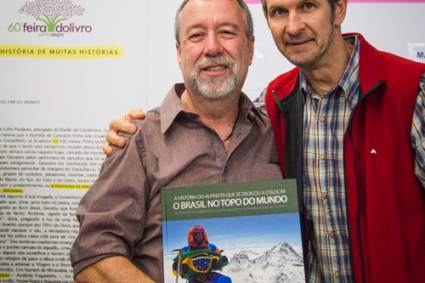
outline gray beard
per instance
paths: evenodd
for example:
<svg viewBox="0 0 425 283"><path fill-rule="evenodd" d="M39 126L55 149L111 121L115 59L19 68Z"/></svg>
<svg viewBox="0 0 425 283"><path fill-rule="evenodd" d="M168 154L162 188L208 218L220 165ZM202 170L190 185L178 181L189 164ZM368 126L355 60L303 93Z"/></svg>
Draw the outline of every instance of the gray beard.
<svg viewBox="0 0 425 283"><path fill-rule="evenodd" d="M195 65L195 67L192 73L191 89L196 93L198 93L207 98L212 99L219 99L225 97L234 91L237 87L238 81L238 77L237 73L238 67L233 59L226 57L218 57L208 58L208 57L203 59ZM216 77L201 77L201 70L210 64L224 64L231 70L230 74L220 76Z"/></svg>

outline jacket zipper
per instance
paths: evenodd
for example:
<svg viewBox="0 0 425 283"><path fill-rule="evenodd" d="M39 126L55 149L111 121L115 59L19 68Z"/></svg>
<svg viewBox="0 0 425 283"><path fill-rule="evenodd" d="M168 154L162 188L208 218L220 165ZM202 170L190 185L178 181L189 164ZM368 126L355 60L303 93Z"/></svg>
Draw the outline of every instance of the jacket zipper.
<svg viewBox="0 0 425 283"><path fill-rule="evenodd" d="M350 141L352 147L354 160L354 168L356 180L358 200L357 215L357 226L359 242L361 260L362 264L363 282L366 283L366 276L364 259L363 244L361 235L360 216L360 188L359 177L357 168L356 163L356 151L352 135L352 120L355 112L358 107L370 93L376 89L382 82L382 80L380 80L368 90L360 99L357 103L350 116L347 130ZM344 155L344 164L345 184L345 188L347 188L346 168L345 163L345 153ZM349 215L347 212L347 221L349 232L350 230L350 226ZM348 198L346 198L346 206L348 209ZM350 249L352 252L351 238L350 236ZM351 252L351 260L353 263L353 256ZM355 275L353 271L354 279L355 281Z"/></svg>

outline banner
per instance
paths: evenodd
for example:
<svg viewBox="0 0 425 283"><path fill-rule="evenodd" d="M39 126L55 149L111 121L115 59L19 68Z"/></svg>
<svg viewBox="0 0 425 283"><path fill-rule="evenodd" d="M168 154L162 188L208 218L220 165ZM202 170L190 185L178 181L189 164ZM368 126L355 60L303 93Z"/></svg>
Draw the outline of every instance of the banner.
<svg viewBox="0 0 425 283"><path fill-rule="evenodd" d="M69 256L69 250L79 230L75 212L81 198L97 178L104 158L102 148L109 121L126 113L136 104L140 107L148 108L144 99L147 95L147 71L139 66L147 66L148 49L144 39L147 35L147 1L126 1L126 5L116 1L86 1L4 0L0 5L0 126L0 274L1 282L74 282Z"/></svg>

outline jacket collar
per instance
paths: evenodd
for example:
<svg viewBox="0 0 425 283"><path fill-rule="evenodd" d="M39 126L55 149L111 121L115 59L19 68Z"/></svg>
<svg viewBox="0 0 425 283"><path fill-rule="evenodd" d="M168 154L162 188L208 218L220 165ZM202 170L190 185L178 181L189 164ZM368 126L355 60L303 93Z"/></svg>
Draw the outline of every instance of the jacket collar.
<svg viewBox="0 0 425 283"><path fill-rule="evenodd" d="M348 36L353 35L357 36L360 41L360 50L359 73L359 81L361 82L362 96L375 85L381 81L381 83L385 81L385 76L382 64L381 57L378 50L368 43L361 34L357 33L348 33L343 36Z"/></svg>

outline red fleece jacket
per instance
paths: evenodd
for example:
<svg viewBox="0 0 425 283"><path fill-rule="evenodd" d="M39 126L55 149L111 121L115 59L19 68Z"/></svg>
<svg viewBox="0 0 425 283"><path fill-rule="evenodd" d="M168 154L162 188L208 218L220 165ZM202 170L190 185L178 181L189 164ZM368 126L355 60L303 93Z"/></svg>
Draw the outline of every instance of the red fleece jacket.
<svg viewBox="0 0 425 283"><path fill-rule="evenodd" d="M362 96L353 112L345 137L344 144L347 201L353 266L356 282L425 282L425 194L414 173L414 158L415 152L412 148L410 135L413 115L420 79L425 70L425 65L413 62L388 53L378 51L367 42L361 35L357 34L361 41L360 49L359 78ZM270 83L266 97L266 106L274 131L283 175L290 179L296 177L302 183L302 151L295 145L302 140L302 125L293 116L303 112L303 106L296 97L301 95L298 88L299 67L280 76ZM309 238L303 235L304 246L308 244ZM279 107L290 112L281 114ZM376 150L378 154L371 154L372 149Z"/></svg>

